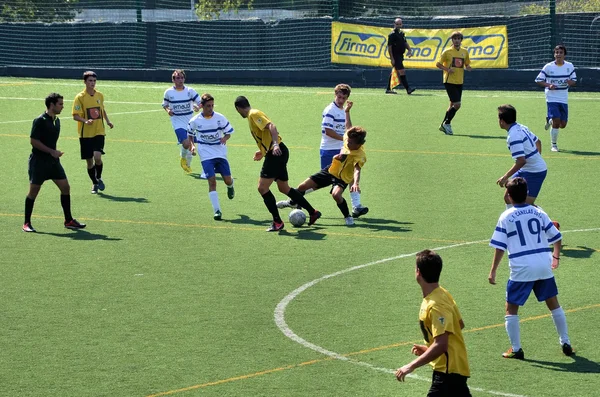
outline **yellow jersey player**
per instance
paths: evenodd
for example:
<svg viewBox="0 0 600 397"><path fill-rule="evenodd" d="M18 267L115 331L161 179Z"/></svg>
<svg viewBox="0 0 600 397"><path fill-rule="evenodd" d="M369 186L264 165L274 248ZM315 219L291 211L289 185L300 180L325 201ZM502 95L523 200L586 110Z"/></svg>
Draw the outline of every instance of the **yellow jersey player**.
<svg viewBox="0 0 600 397"><path fill-rule="evenodd" d="M331 165L312 175L299 185L297 189L301 194L305 194L321 188L333 185L331 192L332 197L343 215L346 225L350 226L354 225L354 219L349 210L348 204L342 195L348 184L352 183L349 191L361 193L359 184L362 168L367 160L363 145L366 141L366 137L367 131L363 128L358 126L354 126L345 131L344 137L344 145L340 152L333 157Z"/></svg>
<svg viewBox="0 0 600 397"><path fill-rule="evenodd" d="M410 352L419 357L408 364L398 369L395 374L398 381L404 381L406 376L418 368L428 363L432 365L434 371L431 386L427 396L452 397L471 397L467 383L470 373L466 348L462 332L464 325L460 312L453 298L449 292L439 285L439 280L443 264L441 257L435 251L425 250L416 254L416 280L422 289L423 299L419 314L419 321L426 345L414 344Z"/></svg>
<svg viewBox="0 0 600 397"><path fill-rule="evenodd" d="M112 130L113 126L108 117L104 105L104 95L95 89L97 78L96 72L91 71L87 71L83 73L83 78L86 88L75 97L72 110L73 119L78 122L77 124L80 147L81 159L86 161L88 175L93 184L91 194L97 194L99 190L104 191L105 185L102 179L103 166L102 155L104 154L105 136L105 122Z"/></svg>
<svg viewBox="0 0 600 397"><path fill-rule="evenodd" d="M451 122L459 108L460 110L464 78L464 69L471 71L469 54L466 48L461 47L463 36L461 32L456 31L451 34L452 46L444 51L435 66L443 71L443 82L449 98L450 104L447 110L443 122L438 129L448 135L453 135L453 131L451 126Z"/></svg>

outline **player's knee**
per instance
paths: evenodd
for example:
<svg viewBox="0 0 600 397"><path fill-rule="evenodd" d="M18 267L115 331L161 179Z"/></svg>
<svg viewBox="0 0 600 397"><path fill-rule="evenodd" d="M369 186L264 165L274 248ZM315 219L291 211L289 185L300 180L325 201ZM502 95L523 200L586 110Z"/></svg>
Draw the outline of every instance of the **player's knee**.
<svg viewBox="0 0 600 397"><path fill-rule="evenodd" d="M455 110L459 110L461 106L461 102L455 102L453 103L452 104L452 108L453 106Z"/></svg>

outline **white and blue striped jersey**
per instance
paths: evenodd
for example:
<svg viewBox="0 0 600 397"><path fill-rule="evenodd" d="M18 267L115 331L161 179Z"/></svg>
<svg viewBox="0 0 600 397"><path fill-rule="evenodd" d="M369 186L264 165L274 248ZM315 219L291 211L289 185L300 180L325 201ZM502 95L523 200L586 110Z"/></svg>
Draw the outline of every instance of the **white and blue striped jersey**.
<svg viewBox="0 0 600 397"><path fill-rule="evenodd" d="M322 137L320 147L323 150L337 150L343 148L343 140L336 140L326 135L325 128L330 129L342 137L344 136L345 130L346 117L344 109L341 109L333 102L324 109L322 117Z"/></svg>
<svg viewBox="0 0 600 397"><path fill-rule="evenodd" d="M527 204L519 204L503 212L499 219L489 244L493 247L508 252L508 256L510 272L509 280L521 282L541 280L553 277L551 266L552 260L552 249L550 245L562 239L562 235L544 211L535 206Z"/></svg>
<svg viewBox="0 0 600 397"><path fill-rule="evenodd" d="M538 151L535 143L538 141L537 136L530 131L527 127L518 123L513 123L508 130L507 143L508 148L511 153L512 158L516 160L519 157L525 157L526 163L521 169L522 171L534 173L546 171L547 170L547 166L544 160Z"/></svg>
<svg viewBox="0 0 600 397"><path fill-rule="evenodd" d="M202 112L198 114L191 119L187 127L188 135L196 138L196 147L199 155L202 161L217 158L222 158L227 159L227 146L221 143L220 139L225 135L233 134L234 129L224 115L214 111L211 117L205 117Z"/></svg>
<svg viewBox="0 0 600 397"><path fill-rule="evenodd" d="M164 108L168 107L173 110L174 115L171 118L172 125L174 130L181 129L186 129L189 121L193 114L193 104L200 106L201 99L197 92L192 88L185 86L182 90L178 90L174 87L168 88L165 92L162 106Z"/></svg>
<svg viewBox="0 0 600 397"><path fill-rule="evenodd" d="M572 63L565 61L563 65L559 66L554 61L545 65L538 75L535 80L537 82L544 82L555 85L557 89L551 90L546 86L545 91L546 101L567 104L568 102L568 91L569 87L566 80L571 80L576 81L577 79L574 67Z"/></svg>

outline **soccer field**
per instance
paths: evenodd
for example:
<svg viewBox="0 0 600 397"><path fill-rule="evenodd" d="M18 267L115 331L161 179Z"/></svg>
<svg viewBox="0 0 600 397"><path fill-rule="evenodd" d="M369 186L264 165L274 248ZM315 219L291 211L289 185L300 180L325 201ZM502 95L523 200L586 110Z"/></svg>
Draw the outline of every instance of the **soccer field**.
<svg viewBox="0 0 600 397"><path fill-rule="evenodd" d="M104 162L105 191L94 196L80 153L75 124L70 115L73 97L85 87L81 80L0 79L1 208L0 313L0 396L424 396L430 385L431 367L421 367L404 383L396 382L393 371L411 360L411 345L422 341L417 317L422 296L414 274L414 253L426 248L436 249L445 261L440 282L456 299L466 324L464 333L471 369L470 385L473 396L549 397L597 395L600 388L600 351L596 331L600 326L600 301L595 291L600 283L600 197L596 185L600 175L600 146L596 132L600 93L570 92L569 125L559 133L560 153L550 152L549 132L543 130L546 106L542 90L531 92L470 91L467 80L461 108L453 121L454 137L437 131L449 101L444 90L418 90L412 95L383 95L383 89L354 89L351 94L353 123L367 128L367 161L361 177L362 201L371 211L349 228L327 191L318 191L306 197L324 216L312 227L293 228L287 221L283 233L265 233L271 219L256 188L261 164L252 160L256 147L245 120L236 113L232 102L241 94L273 120L290 151L289 174L293 187L318 170L321 112L333 98L333 87L316 88L188 85L215 96L215 110L225 115L236 130L227 144L237 196L229 201L222 180L217 183L224 220L215 222L198 158L193 159L191 176L184 173L179 165L179 151L170 122L161 105L165 84L105 81L99 76L97 89L105 95L107 111L116 128L107 132ZM526 125L541 139L549 173L536 203L561 224L564 241L561 265L555 272L561 304L565 309L575 356L563 356L547 307L532 297L520 311L524 361L506 360L500 356L510 345L504 329L504 299L508 268L505 258L498 272L498 286L487 281L493 253L487 242L504 207L503 192L494 182L514 163L506 146L506 131L499 129L496 108L505 102L516 106L519 122ZM44 97L58 91L66 99L58 148L66 153L61 159L70 183L73 215L88 227L78 232L64 229L58 189L50 182L45 183L36 201L32 221L38 233L22 233L31 121L44 111ZM286 198L271 188L279 201ZM280 211L286 222L288 209Z"/></svg>

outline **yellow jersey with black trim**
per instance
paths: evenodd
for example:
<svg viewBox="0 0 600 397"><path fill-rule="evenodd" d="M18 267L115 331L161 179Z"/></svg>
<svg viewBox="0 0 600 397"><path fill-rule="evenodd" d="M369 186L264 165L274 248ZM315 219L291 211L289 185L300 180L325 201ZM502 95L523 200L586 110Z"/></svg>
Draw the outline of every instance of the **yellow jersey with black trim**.
<svg viewBox="0 0 600 397"><path fill-rule="evenodd" d="M78 134L80 138L91 138L98 135L105 135L104 112L104 95L98 91L95 91L94 95L89 95L85 89L75 97L72 109L72 115L78 115L87 120L91 119L93 121L90 125L77 121Z"/></svg>
<svg viewBox="0 0 600 397"><path fill-rule="evenodd" d="M264 156L267 152L272 149L272 138L270 130L267 126L272 122L263 112L257 109L251 109L249 112L247 117L251 133L256 142L258 147ZM281 136L278 135L277 140L277 145L282 141Z"/></svg>
<svg viewBox="0 0 600 397"><path fill-rule="evenodd" d="M344 145L340 152L342 159L340 160L334 157L328 171L332 175L348 184L352 182L354 178L354 170L357 163L361 169L367 161L364 146L360 146L358 150L349 150L347 143L347 135L344 135Z"/></svg>
<svg viewBox="0 0 600 397"><path fill-rule="evenodd" d="M461 316L455 301L449 292L442 287L438 287L424 298L421 305L419 315L420 326L427 346L431 345L436 337L448 332L448 348L446 352L430 363L435 371L457 374L468 377L470 376L470 372L467 355L466 347L464 341L460 324Z"/></svg>
<svg viewBox="0 0 600 397"><path fill-rule="evenodd" d="M452 46L442 53L438 62L448 68L452 68L454 73L443 72L443 82L460 85L464 83L464 67L470 65L470 60L468 50L462 47L457 50Z"/></svg>

